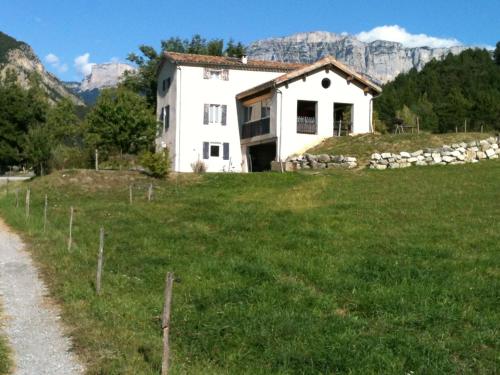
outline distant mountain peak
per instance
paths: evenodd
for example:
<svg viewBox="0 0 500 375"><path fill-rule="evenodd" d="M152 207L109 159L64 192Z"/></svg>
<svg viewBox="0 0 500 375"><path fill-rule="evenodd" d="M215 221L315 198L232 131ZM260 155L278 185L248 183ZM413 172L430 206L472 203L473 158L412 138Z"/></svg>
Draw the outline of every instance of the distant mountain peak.
<svg viewBox="0 0 500 375"><path fill-rule="evenodd" d="M136 68L128 64L116 62L110 62L106 63L92 65L92 72L86 77L85 77L80 86L80 91L90 91L96 89L100 89L117 86L124 73L128 71L135 71Z"/></svg>

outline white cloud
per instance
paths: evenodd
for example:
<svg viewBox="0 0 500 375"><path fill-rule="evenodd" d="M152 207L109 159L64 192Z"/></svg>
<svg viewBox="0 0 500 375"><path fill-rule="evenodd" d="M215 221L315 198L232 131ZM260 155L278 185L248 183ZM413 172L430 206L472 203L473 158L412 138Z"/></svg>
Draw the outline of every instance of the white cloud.
<svg viewBox="0 0 500 375"><path fill-rule="evenodd" d="M50 53L46 56L45 57L45 61L50 64L59 64L60 60L58 56L52 53Z"/></svg>
<svg viewBox="0 0 500 375"><path fill-rule="evenodd" d="M425 35L427 34L412 34L406 31L406 29L397 25L385 25L383 26L376 27L369 31L363 31L356 35L358 39L364 42L371 42L377 40L384 40L398 42L407 47L421 47L426 46L436 48L459 46L463 44L455 38L441 38Z"/></svg>
<svg viewBox="0 0 500 375"><path fill-rule="evenodd" d="M65 63L61 63L60 58L56 55L52 53L47 54L43 60L59 73L64 73L68 71L68 65Z"/></svg>
<svg viewBox="0 0 500 375"><path fill-rule="evenodd" d="M91 73L92 67L94 64L89 61L90 59L90 55L88 52L80 56L77 56L74 61L74 65L76 70L80 75L85 76L89 75Z"/></svg>

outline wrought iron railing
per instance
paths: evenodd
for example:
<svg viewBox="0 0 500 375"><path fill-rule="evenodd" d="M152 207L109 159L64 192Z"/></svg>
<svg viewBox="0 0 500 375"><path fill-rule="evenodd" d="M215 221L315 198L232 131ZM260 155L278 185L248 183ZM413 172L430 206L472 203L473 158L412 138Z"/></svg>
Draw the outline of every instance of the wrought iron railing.
<svg viewBox="0 0 500 375"><path fill-rule="evenodd" d="M264 118L262 119L245 123L242 128L242 139L250 138L256 136L270 133L270 118Z"/></svg>
<svg viewBox="0 0 500 375"><path fill-rule="evenodd" d="M317 127L316 118L312 117L298 116L297 119L297 133L310 134L316 134L317 132Z"/></svg>

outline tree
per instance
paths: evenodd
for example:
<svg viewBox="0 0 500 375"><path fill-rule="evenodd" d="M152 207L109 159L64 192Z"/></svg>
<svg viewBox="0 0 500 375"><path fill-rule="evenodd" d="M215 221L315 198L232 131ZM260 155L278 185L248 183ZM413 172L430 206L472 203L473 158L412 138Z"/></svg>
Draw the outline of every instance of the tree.
<svg viewBox="0 0 500 375"><path fill-rule="evenodd" d="M213 56L222 56L223 52L224 43L222 39L213 39L207 43L207 54Z"/></svg>
<svg viewBox="0 0 500 375"><path fill-rule="evenodd" d="M36 76L30 77L31 83L31 88L27 90L20 87L17 83L17 76L12 72L7 72L5 78L0 81L0 170L6 170L8 166L19 164L25 160L26 154L23 149L25 142L25 136L30 128L36 125L43 124L45 120L48 104L45 93L38 85L38 80Z"/></svg>
<svg viewBox="0 0 500 375"><path fill-rule="evenodd" d="M29 166L32 167L37 175L42 175L49 171L49 164L51 157L53 148L55 147L55 143L54 138L48 128L47 124L35 124L29 128L28 132L25 136L24 147L24 154Z"/></svg>
<svg viewBox="0 0 500 375"><path fill-rule="evenodd" d="M156 131L157 123L154 114L149 110L147 100L140 95L124 88L117 89L107 89L102 92L95 106L87 117L87 132L86 137L88 144L107 152L117 152L121 154L126 153L136 154L151 147Z"/></svg>
<svg viewBox="0 0 500 375"><path fill-rule="evenodd" d="M236 45L233 39L230 39L227 44L227 46L224 52L225 55L229 57L235 57L239 58L244 55L245 55L246 51L246 50L242 43L240 42L239 41Z"/></svg>
<svg viewBox="0 0 500 375"><path fill-rule="evenodd" d="M64 144L68 146L75 146L78 142L77 138L80 134L80 122L76 114L76 108L72 101L66 98L64 98L48 110L46 122L47 124L47 131L49 131L53 137L55 142Z"/></svg>
<svg viewBox="0 0 500 375"><path fill-rule="evenodd" d="M495 52L494 50L494 55L495 61L497 65L500 65L500 40L498 43L497 41Z"/></svg>

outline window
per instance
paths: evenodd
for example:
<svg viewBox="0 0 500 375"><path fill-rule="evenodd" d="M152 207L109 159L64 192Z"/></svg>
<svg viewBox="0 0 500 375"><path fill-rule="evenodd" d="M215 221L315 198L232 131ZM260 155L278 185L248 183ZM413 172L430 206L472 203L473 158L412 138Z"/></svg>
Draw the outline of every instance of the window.
<svg viewBox="0 0 500 375"><path fill-rule="evenodd" d="M316 110L317 106L317 102L313 101L297 101L297 133L308 134L317 134Z"/></svg>
<svg viewBox="0 0 500 375"><path fill-rule="evenodd" d="M216 145L212 144L210 146L210 157L219 157L220 155L220 145Z"/></svg>
<svg viewBox="0 0 500 375"><path fill-rule="evenodd" d="M162 82L162 88L163 92L166 92L170 87L171 83L171 79L170 77L165 79Z"/></svg>
<svg viewBox="0 0 500 375"><path fill-rule="evenodd" d="M227 105L215 104L204 104L204 125L213 124L217 124L226 125L227 119Z"/></svg>
<svg viewBox="0 0 500 375"><path fill-rule="evenodd" d="M229 80L229 70L225 69L215 69L205 68L204 71L203 76L204 74L204 79L215 80L225 80L225 81Z"/></svg>
<svg viewBox="0 0 500 375"><path fill-rule="evenodd" d="M164 107L163 106L161 119L163 123L163 133L164 133L169 129L170 111L170 107L169 105Z"/></svg>
<svg viewBox="0 0 500 375"><path fill-rule="evenodd" d="M222 112L221 105L216 105L212 104L210 105L209 114L209 123L219 123L221 122L221 118Z"/></svg>
<svg viewBox="0 0 500 375"><path fill-rule="evenodd" d="M210 158L217 159L222 156L222 160L229 160L229 143L223 142L225 143L215 142L203 142L203 159L212 159ZM221 146L222 148L222 154L221 151Z"/></svg>

